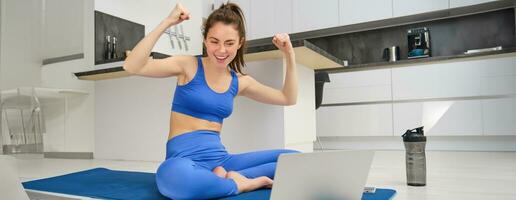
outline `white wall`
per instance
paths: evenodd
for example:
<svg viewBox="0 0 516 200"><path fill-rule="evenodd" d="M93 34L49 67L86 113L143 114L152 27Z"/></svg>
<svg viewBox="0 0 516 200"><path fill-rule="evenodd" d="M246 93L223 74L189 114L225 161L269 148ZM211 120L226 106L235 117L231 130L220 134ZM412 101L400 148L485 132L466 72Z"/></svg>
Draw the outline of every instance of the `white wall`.
<svg viewBox="0 0 516 200"><path fill-rule="evenodd" d="M171 105L171 100L175 90L176 78L155 79L142 77L128 77L120 79L97 81L95 86L96 96L95 100L96 104L95 109L95 158L108 159L143 160L159 161L165 159L165 145L168 137L169 127L169 120Z"/></svg>
<svg viewBox="0 0 516 200"><path fill-rule="evenodd" d="M224 144L230 152L243 152L261 149L269 149L284 148L284 116L283 107L279 106L272 106L256 102L245 97L236 97L232 115L224 121L221 137ZM282 59L276 59L270 60L247 63L246 72L258 81L271 87L277 88L281 88L283 78Z"/></svg>
<svg viewBox="0 0 516 200"><path fill-rule="evenodd" d="M315 141L316 133L316 124L315 101L315 84L314 70L300 64L297 64L298 88L298 97L296 105L284 107L284 117L285 125L284 123L285 135L285 148L294 149L305 152L309 152L313 151L313 141Z"/></svg>
<svg viewBox="0 0 516 200"><path fill-rule="evenodd" d="M299 82L298 85L298 97L297 104L292 106L280 106L264 104L256 102L245 97L239 97L235 99L235 104L232 116L225 120L222 132L222 141L229 151L235 153L259 150L284 148L293 149L305 152L309 152L313 151L313 142L315 139L315 102L314 79L313 70L299 64L298 63L297 68ZM282 89L285 73L286 73L283 59L275 59L271 60L257 61L247 63L246 72L251 76L260 82L274 88L278 89Z"/></svg>

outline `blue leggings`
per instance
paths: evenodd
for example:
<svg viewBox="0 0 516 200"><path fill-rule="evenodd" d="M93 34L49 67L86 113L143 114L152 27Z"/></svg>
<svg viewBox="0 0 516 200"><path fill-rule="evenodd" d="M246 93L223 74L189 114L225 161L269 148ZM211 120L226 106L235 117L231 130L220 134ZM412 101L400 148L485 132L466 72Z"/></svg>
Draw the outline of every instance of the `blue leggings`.
<svg viewBox="0 0 516 200"><path fill-rule="evenodd" d="M208 199L229 196L238 194L238 190L236 184L233 180L219 177L212 172L215 167L221 166L228 171L236 171L248 178L254 178L262 176L266 176L273 179L277 160L279 155L283 153L297 153L297 151L289 150L271 150L252 152L240 154L229 154L221 143L219 134L215 131L195 131L179 135L173 138L167 142L166 160L159 167L156 174L156 180L158 188L161 194L167 197L175 200L186 199Z"/></svg>

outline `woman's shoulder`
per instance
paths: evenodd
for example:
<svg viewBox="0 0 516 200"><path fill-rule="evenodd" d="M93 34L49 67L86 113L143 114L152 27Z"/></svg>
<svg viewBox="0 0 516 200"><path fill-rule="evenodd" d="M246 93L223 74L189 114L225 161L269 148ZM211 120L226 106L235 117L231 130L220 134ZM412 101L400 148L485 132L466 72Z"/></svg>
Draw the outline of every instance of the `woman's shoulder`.
<svg viewBox="0 0 516 200"><path fill-rule="evenodd" d="M181 62L184 66L197 65L197 56L189 55L175 55L171 57L173 57Z"/></svg>
<svg viewBox="0 0 516 200"><path fill-rule="evenodd" d="M195 75L197 71L198 59L196 56L188 55L175 55L177 56L172 56L174 57L181 62L181 65L183 69L183 74L180 76L178 76L178 83L181 84L185 84L191 80L192 80Z"/></svg>
<svg viewBox="0 0 516 200"><path fill-rule="evenodd" d="M253 79L252 78L251 76L247 74L243 74L238 72L235 72L237 77L239 81L248 81L249 79Z"/></svg>
<svg viewBox="0 0 516 200"><path fill-rule="evenodd" d="M180 60L180 62L181 62L185 72L188 74L188 73L195 72L197 68L198 63L198 59L197 56L189 55L175 55L176 59Z"/></svg>
<svg viewBox="0 0 516 200"><path fill-rule="evenodd" d="M251 75L247 74L236 73L237 75L237 79L238 77L239 85L242 87L240 88L245 88L249 85L256 81Z"/></svg>

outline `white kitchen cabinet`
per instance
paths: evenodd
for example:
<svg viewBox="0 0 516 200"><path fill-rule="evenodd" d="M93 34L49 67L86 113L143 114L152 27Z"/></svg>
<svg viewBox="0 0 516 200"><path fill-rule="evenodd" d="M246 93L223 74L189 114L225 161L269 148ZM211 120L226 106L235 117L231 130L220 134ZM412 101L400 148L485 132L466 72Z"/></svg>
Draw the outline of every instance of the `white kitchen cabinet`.
<svg viewBox="0 0 516 200"><path fill-rule="evenodd" d="M446 62L399 68L394 68L392 72L393 96L394 100L404 100L433 98L466 97L516 94L516 69L513 64L516 63L516 57L504 57L500 58L495 58L472 60L457 62Z"/></svg>
<svg viewBox="0 0 516 200"><path fill-rule="evenodd" d="M392 121L392 104L372 104L370 105L336 106L326 107L321 107L316 110L316 122L317 136L393 136Z"/></svg>
<svg viewBox="0 0 516 200"><path fill-rule="evenodd" d="M509 97L511 98L491 99L482 101L483 113L484 122L483 120L484 129L484 135L516 135L516 97Z"/></svg>
<svg viewBox="0 0 516 200"><path fill-rule="evenodd" d="M424 126L425 135L430 136L446 136L469 135L482 135L483 131L482 122L482 111L481 100L466 100L462 101L444 101L422 102L400 103L394 103L393 108L394 135L401 135L408 129Z"/></svg>
<svg viewBox="0 0 516 200"><path fill-rule="evenodd" d="M516 63L516 57L507 57L503 58L491 59L481 61L477 61L480 68L481 94L486 96L493 95L516 95L516 67L514 67L514 63Z"/></svg>
<svg viewBox="0 0 516 200"><path fill-rule="evenodd" d="M392 0L364 0L360 1L346 0L339 0L339 15L340 19L339 24L342 25L346 25L371 21L385 19L393 17L393 12L392 7L393 3Z"/></svg>
<svg viewBox="0 0 516 200"><path fill-rule="evenodd" d="M269 37L273 37L277 33L292 33L292 5L294 0L260 0L258 1L251 1L252 12L250 18L248 21L251 31L248 32L249 40Z"/></svg>
<svg viewBox="0 0 516 200"><path fill-rule="evenodd" d="M0 1L1 6L0 27L0 89L11 89L26 86L38 86L41 82L41 55L44 50L42 47L42 38L43 26L42 22L43 10L42 12L43 2L39 0L34 0L18 1Z"/></svg>
<svg viewBox="0 0 516 200"><path fill-rule="evenodd" d="M43 44L44 50L41 51L43 60L47 59L64 57L84 53L83 44L84 32L85 4L85 0L45 0L42 8L43 12Z"/></svg>
<svg viewBox="0 0 516 200"><path fill-rule="evenodd" d="M465 97L480 95L481 82L480 81L480 64L475 61L469 61L467 62L461 62L439 63L407 67L397 68L392 69L392 80L393 100L399 100L423 99L434 98Z"/></svg>
<svg viewBox="0 0 516 200"><path fill-rule="evenodd" d="M339 24L339 0L327 0L323 1L303 0L295 0L292 5L293 9L293 32L302 32L321 29L338 26Z"/></svg>
<svg viewBox="0 0 516 200"><path fill-rule="evenodd" d="M480 80L482 84L481 93L486 96L499 95L515 95L516 93L516 75L504 75L500 76L482 76Z"/></svg>
<svg viewBox="0 0 516 200"><path fill-rule="evenodd" d="M330 81L324 85L323 100L323 104L347 103L360 102L383 101L389 101L392 99L391 90L391 69L382 69L378 70L358 71L357 72L339 73L330 74Z"/></svg>
<svg viewBox="0 0 516 200"><path fill-rule="evenodd" d="M393 0L393 16L396 17L416 14L434 11L446 9L450 8L449 7L449 0Z"/></svg>
<svg viewBox="0 0 516 200"><path fill-rule="evenodd" d="M449 0L450 9L451 8L460 7L472 5L484 3L488 2L497 1L495 0Z"/></svg>

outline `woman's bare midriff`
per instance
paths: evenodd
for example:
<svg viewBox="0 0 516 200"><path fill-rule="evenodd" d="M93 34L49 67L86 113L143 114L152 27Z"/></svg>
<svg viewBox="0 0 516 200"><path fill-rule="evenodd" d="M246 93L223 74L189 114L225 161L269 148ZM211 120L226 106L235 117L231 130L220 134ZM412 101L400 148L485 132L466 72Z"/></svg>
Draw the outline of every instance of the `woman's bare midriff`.
<svg viewBox="0 0 516 200"><path fill-rule="evenodd" d="M169 140L174 137L182 134L198 130L207 130L219 132L223 126L219 123L205 120L197 118L191 116L176 112L171 112L170 121L170 129L168 138Z"/></svg>

